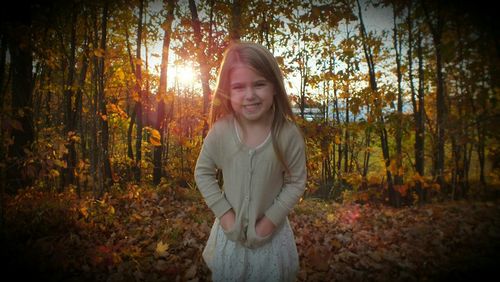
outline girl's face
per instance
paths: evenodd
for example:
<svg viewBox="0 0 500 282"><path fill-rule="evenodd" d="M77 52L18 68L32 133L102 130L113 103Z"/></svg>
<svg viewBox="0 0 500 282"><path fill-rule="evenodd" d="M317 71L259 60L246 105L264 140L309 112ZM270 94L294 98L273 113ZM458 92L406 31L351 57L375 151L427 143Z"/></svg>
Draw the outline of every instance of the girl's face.
<svg viewBox="0 0 500 282"><path fill-rule="evenodd" d="M237 115L245 122L268 122L271 115L272 115L271 108L273 104L274 88L271 82L245 65L239 64L233 68L229 78L230 84L230 93L231 105Z"/></svg>

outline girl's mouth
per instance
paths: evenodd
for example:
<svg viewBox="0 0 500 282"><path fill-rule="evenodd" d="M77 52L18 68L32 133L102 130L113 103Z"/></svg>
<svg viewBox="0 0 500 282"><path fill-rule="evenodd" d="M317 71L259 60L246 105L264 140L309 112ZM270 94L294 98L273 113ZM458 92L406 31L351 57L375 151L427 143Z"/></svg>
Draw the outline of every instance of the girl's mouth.
<svg viewBox="0 0 500 282"><path fill-rule="evenodd" d="M260 108L261 103L255 103L251 104L243 105L243 107L246 111L250 112L254 112L254 111L258 110L259 106Z"/></svg>

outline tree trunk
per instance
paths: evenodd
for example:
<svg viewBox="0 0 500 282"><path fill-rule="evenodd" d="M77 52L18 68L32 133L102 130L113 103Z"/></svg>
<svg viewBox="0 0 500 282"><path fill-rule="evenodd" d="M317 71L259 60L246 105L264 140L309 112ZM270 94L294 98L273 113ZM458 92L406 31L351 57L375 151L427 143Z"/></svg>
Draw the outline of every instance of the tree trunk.
<svg viewBox="0 0 500 282"><path fill-rule="evenodd" d="M135 122L136 110L135 105L132 109L132 112L130 112L130 108L131 102L130 98L129 91L127 91L126 104L127 102L126 111L130 119L127 132L127 155L130 160L134 162L134 156L132 142L132 135L133 127ZM135 74L136 73L133 55L132 54L129 37L128 29L126 28L125 30L127 50L128 55L131 69L131 72ZM130 171L129 170L129 175L128 179L131 179L131 175L135 172L135 165L132 167L128 167ZM136 92L137 84L133 85Z"/></svg>
<svg viewBox="0 0 500 282"><path fill-rule="evenodd" d="M137 43L136 58L136 67L135 71L136 79L136 92L138 96L138 100L135 105L136 119L136 141L135 145L136 151L135 153L136 155L134 171L134 175L135 181L139 183L141 178L141 171L142 149L142 142L143 120L143 99L144 94L142 90L142 81L141 58L142 27L144 0L141 0L139 8L138 27L136 45Z"/></svg>
<svg viewBox="0 0 500 282"><path fill-rule="evenodd" d="M75 111L73 123L75 124L77 133L80 137L81 151L82 160L85 160L88 154L86 144L86 136L83 121L82 113L83 105L83 90L87 74L89 62L89 46L88 42L89 40L87 30L86 26L85 41L83 49L82 60L82 67L80 73L76 95L75 100ZM77 193L79 196L81 195L80 182L78 178L76 180L77 189Z"/></svg>
<svg viewBox="0 0 500 282"><path fill-rule="evenodd" d="M92 57L92 67L93 67L91 75L92 95L88 102L89 102L89 106L91 115L90 126L90 157L89 155L90 163L90 175L93 176L92 191L94 195L98 195L98 183L102 180L98 177L98 145L97 143L98 127L97 98L99 90L98 83L99 68L98 65L98 57L94 54ZM98 17L97 7L92 9L92 45L95 50L99 47Z"/></svg>
<svg viewBox="0 0 500 282"><path fill-rule="evenodd" d="M231 10L232 14L231 21L232 25L231 26L231 41L236 41L234 42L240 41L241 33L241 11L242 7L241 2L240 0L233 0L233 5L232 3Z"/></svg>
<svg viewBox="0 0 500 282"><path fill-rule="evenodd" d="M65 107L64 111L65 117L65 136L68 148L68 153L64 156L67 165L63 169L63 173L61 179L61 184L59 190L62 191L67 185L71 185L75 183L76 152L74 139L70 137L75 133L74 114L73 104L74 88L74 80L76 69L75 70L76 60L76 30L77 10L76 5L73 5L70 16L71 20L70 25L71 30L70 39L70 46L69 59L67 65L67 70L68 74L64 92L64 101Z"/></svg>
<svg viewBox="0 0 500 282"><path fill-rule="evenodd" d="M6 80L6 76L5 69L6 65L7 43L7 37L4 31L0 31L0 109L3 109L4 97L4 91L5 87L4 84Z"/></svg>
<svg viewBox="0 0 500 282"><path fill-rule="evenodd" d="M375 111L379 112L378 115L378 119L381 143L381 146L385 163L388 188L389 196L389 203L393 206L398 207L400 204L400 196L398 192L394 189L392 175L391 171L389 170L390 162L391 161L390 156L388 142L388 137L383 114L381 107L380 101L378 101L378 98L375 98ZM371 50L371 47L369 46L365 27L363 20L361 6L359 0L355 0L357 1L358 11L360 23L360 32L362 39L363 48L366 60L368 65L370 82L369 84L371 89L374 94L378 94L378 89L376 81L376 76L375 67Z"/></svg>
<svg viewBox="0 0 500 282"><path fill-rule="evenodd" d="M166 122L165 119L165 100L170 100L166 98L167 82L167 77L168 61L171 33L171 27L174 17L174 9L176 2L175 0L170 0L167 4L167 15L164 27L164 31L162 55L160 79L158 96L157 117L155 125L155 129L159 131L160 135L160 145L154 147L154 159L153 182L156 186L159 184L163 175L162 170L162 153L164 149L164 134Z"/></svg>
<svg viewBox="0 0 500 282"><path fill-rule="evenodd" d="M444 171L445 153L444 149L445 141L445 131L447 115L447 110L443 72L442 45L443 21L442 13L439 1L436 4L436 23L435 27L432 23L428 9L425 1L422 1L422 5L427 23L431 31L433 42L435 49L436 71L436 140L436 153L433 171L433 174L438 184L444 189Z"/></svg>
<svg viewBox="0 0 500 282"><path fill-rule="evenodd" d="M12 115L16 121L20 123L20 128L12 128L11 135L13 143L9 150L8 161L6 173L6 181L7 179L6 191L10 193L14 193L19 189L30 185L33 181L23 171L23 163L26 157L26 150L30 150L30 146L34 139L34 132L32 116L32 77L33 59L32 55L31 20L30 12L26 10L19 20L15 20L8 24L8 43L12 70L11 101Z"/></svg>
<svg viewBox="0 0 500 282"><path fill-rule="evenodd" d="M402 123L403 113L402 108L403 104L402 97L402 82L401 59L401 48L402 44L398 39L398 32L396 18L397 20L397 8L395 3L393 2L392 7L393 5L393 38L395 54L397 78L397 120L395 142L396 140L396 173L394 177L394 185L403 185L403 175L401 174L402 166Z"/></svg>
<svg viewBox="0 0 500 282"><path fill-rule="evenodd" d="M202 83L203 99L203 114L205 122L203 133L203 136L205 136L207 132L208 128L208 114L209 106L211 98L211 92L209 82L210 75L209 73L210 69L209 68L208 59L205 54L205 45L203 41L201 30L201 24L199 19L196 5L194 0L189 0L189 7L191 12L192 20L191 22L194 33L196 50L197 50L197 58L200 68L201 79Z"/></svg>
<svg viewBox="0 0 500 282"><path fill-rule="evenodd" d="M424 114L424 88L423 90L424 80L422 45L420 31L418 31L417 36L418 70L419 87L417 94L413 80L413 22L411 18L412 4L411 0L408 7L408 18L407 16L409 38L408 39L408 53L409 77L413 110L413 114L415 127L415 141L414 146L415 168L416 173L420 176L416 182L415 187L419 204L425 203L426 197L421 177L424 176L424 134L425 127Z"/></svg>
<svg viewBox="0 0 500 282"><path fill-rule="evenodd" d="M98 58L98 71L99 69L98 78L98 98L99 116L101 133L100 136L100 153L98 157L99 161L99 170L102 174L102 185L99 190L99 196L102 196L104 192L106 192L112 183L111 174L111 167L108 150L109 142L109 131L107 119L105 87L105 62L104 64L105 56L104 55ZM110 2L106 1L104 3L101 26L101 37L100 48L103 52L105 54L106 48L107 26L109 3Z"/></svg>

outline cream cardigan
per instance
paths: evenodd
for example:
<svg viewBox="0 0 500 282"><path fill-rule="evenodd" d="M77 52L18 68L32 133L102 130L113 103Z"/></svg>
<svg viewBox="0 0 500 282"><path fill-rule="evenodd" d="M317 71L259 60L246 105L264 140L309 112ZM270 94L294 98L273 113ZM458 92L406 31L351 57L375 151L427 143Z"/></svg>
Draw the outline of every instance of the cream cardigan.
<svg viewBox="0 0 500 282"><path fill-rule="evenodd" d="M235 126L235 120L231 115L216 122L209 132L206 137L195 168L195 181L208 206L219 219L224 213L233 208L236 218L233 228L225 233L229 240L238 241L250 248L261 246L271 238L273 234L265 237L259 237L255 231L255 223L265 214L279 229L289 213L304 193L307 175L304 139L296 126L292 123L286 123L282 129L278 141L290 171L289 176L285 171L284 167L277 158L272 145L272 138L268 138L259 146L251 149L240 141ZM222 191L216 178L216 167L223 171L223 183Z"/></svg>

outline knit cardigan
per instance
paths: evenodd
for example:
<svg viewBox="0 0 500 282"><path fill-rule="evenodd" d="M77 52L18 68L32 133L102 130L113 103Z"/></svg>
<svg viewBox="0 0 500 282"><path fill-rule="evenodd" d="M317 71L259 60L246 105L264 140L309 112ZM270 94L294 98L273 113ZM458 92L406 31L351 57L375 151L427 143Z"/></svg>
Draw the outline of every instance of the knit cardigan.
<svg viewBox="0 0 500 282"><path fill-rule="evenodd" d="M236 130L234 117L230 115L216 122L207 135L205 139L195 167L195 181L208 206L218 219L232 207L236 216L234 227L224 232L228 239L239 242L251 249L262 245L269 241L273 234L263 237L257 235L255 229L256 222L264 215L273 222L277 230L281 227L289 213L304 193L307 176L306 166L305 145L304 140L298 128L292 122L286 122L279 135L278 141L285 160L288 166L289 174L277 157L272 144L272 138L268 138L262 144L255 148L251 148L240 141ZM216 178L216 169L221 169L223 176L223 187L220 187Z"/></svg>

